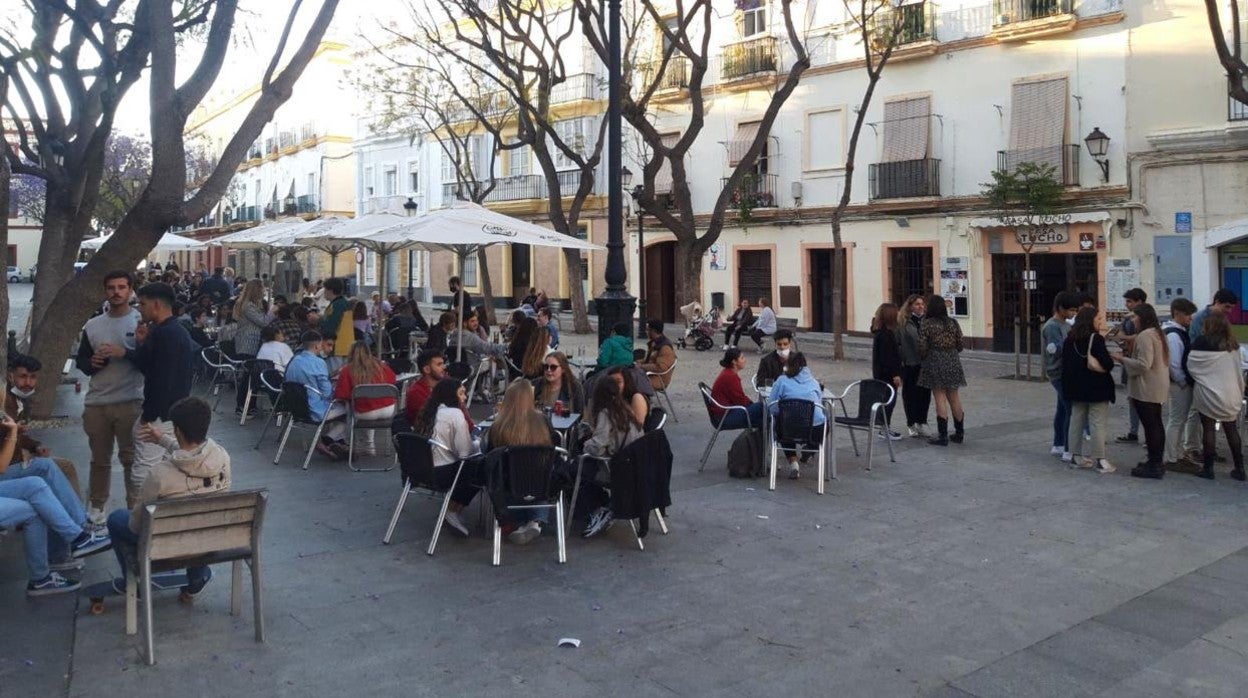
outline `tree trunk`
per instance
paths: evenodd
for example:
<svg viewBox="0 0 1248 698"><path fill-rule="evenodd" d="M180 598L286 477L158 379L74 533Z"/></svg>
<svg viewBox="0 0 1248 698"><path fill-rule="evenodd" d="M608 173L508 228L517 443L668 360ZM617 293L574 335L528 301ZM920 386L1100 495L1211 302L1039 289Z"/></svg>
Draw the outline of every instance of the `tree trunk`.
<svg viewBox="0 0 1248 698"><path fill-rule="evenodd" d="M845 278L839 272L843 267L844 261L844 249L841 232L839 211L833 218L832 224L833 242L834 246L831 272L832 282L832 304L834 344L834 360L844 360L843 334L845 330L845 314L842 310Z"/></svg>
<svg viewBox="0 0 1248 698"><path fill-rule="evenodd" d="M491 327L497 326L493 298L492 282L489 269L485 247L479 247L477 251L477 264L484 307L486 310L487 321Z"/></svg>
<svg viewBox="0 0 1248 698"><path fill-rule="evenodd" d="M698 240L678 240L675 247L674 274L675 272L674 309L695 301L701 302L702 260L705 246ZM648 308L648 312L653 316L661 317L664 309Z"/></svg>
<svg viewBox="0 0 1248 698"><path fill-rule="evenodd" d="M564 249L563 252L567 269L569 289L569 300L573 314L573 332L577 334L588 334L592 332L588 319L587 304L583 282L584 272L580 249Z"/></svg>

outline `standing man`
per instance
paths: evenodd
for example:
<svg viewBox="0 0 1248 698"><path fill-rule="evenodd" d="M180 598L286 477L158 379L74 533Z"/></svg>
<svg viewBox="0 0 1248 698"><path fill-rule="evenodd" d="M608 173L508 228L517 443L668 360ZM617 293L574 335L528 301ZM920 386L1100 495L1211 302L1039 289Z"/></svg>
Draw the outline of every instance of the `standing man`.
<svg viewBox="0 0 1248 698"><path fill-rule="evenodd" d="M229 299L232 294L232 286L224 277L224 267L216 267L212 276L204 281L200 286L200 293L211 298L213 305L219 305Z"/></svg>
<svg viewBox="0 0 1248 698"><path fill-rule="evenodd" d="M1203 470L1203 463L1186 458L1185 454L1196 449L1200 441L1200 423L1198 418L1193 419L1192 402L1194 384L1187 368L1187 364L1191 341L1188 332L1197 309L1191 301L1178 297L1170 305L1171 319L1161 325L1169 350L1169 409L1166 430L1164 465L1168 471L1181 467L1194 474Z"/></svg>
<svg viewBox="0 0 1248 698"><path fill-rule="evenodd" d="M88 516L94 524L104 524L107 515L105 508L109 497L114 441L124 473L127 509L134 506L137 492L133 475L135 452L133 429L142 412L144 392L144 377L137 367L123 355L117 358L108 358L103 349L106 345L120 348L123 352L133 352L137 347L135 337L141 314L129 305L133 282L131 274L124 271L111 271L104 278L107 312L90 319L84 327L76 359L76 367L91 378L84 402L83 425L91 451L91 466L89 478Z"/></svg>
<svg viewBox="0 0 1248 698"><path fill-rule="evenodd" d="M131 350L118 345L104 344L98 351L111 360L123 358L131 362L144 376L143 403L140 416L133 426L134 431L135 459L127 491L137 494L151 471L165 458L166 450L161 444L142 440L150 431L147 426L173 438L173 426L169 419L169 410L174 403L190 395L192 383L192 368L198 347L183 324L173 316L174 293L169 285L157 282L145 285L138 291L141 320L135 331L135 349Z"/></svg>
<svg viewBox="0 0 1248 698"><path fill-rule="evenodd" d="M544 327L549 331L551 341L550 348L558 350L560 339L558 326L551 322L552 316L548 306L542 308L537 311L536 319L539 326Z"/></svg>
<svg viewBox="0 0 1248 698"><path fill-rule="evenodd" d="M1203 332L1204 319L1211 313L1226 314L1232 311L1239 302L1237 295L1229 289L1222 288L1215 293L1211 304L1197 312L1193 318L1189 328L1189 337L1193 340L1200 336Z"/></svg>
<svg viewBox="0 0 1248 698"><path fill-rule="evenodd" d="M461 279L457 276L452 276L448 282L448 286L451 293L451 299L448 306L448 310L455 311L462 303L463 309L463 313L465 317L471 314L473 308L471 295L463 288Z"/></svg>
<svg viewBox="0 0 1248 698"><path fill-rule="evenodd" d="M323 284L324 297L327 302L325 310L322 314L319 325L319 331L322 336L330 334L339 335L340 326L344 317L349 311L349 302L344 296L345 284L341 278L330 278ZM345 340L349 348L351 342L349 335ZM343 352L342 357L347 355Z"/></svg>
<svg viewBox="0 0 1248 698"><path fill-rule="evenodd" d="M1138 331L1136 327L1134 317L1129 315L1122 323L1118 332L1110 336L1122 344L1124 354L1130 354L1134 337ZM1138 437L1140 420L1133 401L1128 400L1129 416L1129 429L1126 435L1117 437L1116 441L1120 443L1138 443ZM1125 305L1129 313L1133 313L1135 308L1147 302L1147 293L1139 288L1132 288L1123 294ZM1126 385L1128 377L1125 367L1122 372L1121 384Z"/></svg>
<svg viewBox="0 0 1248 698"><path fill-rule="evenodd" d="M1046 375L1057 394L1053 423L1054 434L1051 454L1058 456L1066 463L1071 462L1071 455L1067 435L1070 418L1070 406L1063 393L1062 378L1062 360L1063 346L1070 329L1070 323L1078 310L1079 302L1074 294L1067 292L1061 292L1055 297L1053 315L1041 327L1041 339L1044 349L1044 368Z"/></svg>

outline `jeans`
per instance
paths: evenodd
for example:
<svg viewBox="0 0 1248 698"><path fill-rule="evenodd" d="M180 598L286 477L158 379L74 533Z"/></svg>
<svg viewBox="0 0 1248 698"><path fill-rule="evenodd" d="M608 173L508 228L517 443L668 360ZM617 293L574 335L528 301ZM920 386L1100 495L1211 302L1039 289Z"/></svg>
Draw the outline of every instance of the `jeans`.
<svg viewBox="0 0 1248 698"><path fill-rule="evenodd" d="M764 332L760 329L755 329L750 332L751 339L761 348L764 346L764 339L772 335Z"/></svg>
<svg viewBox="0 0 1248 698"><path fill-rule="evenodd" d="M1190 451L1194 451L1200 442L1200 419L1191 408L1193 393L1193 385L1181 386L1171 382L1169 390L1170 401L1166 429L1165 463L1173 463Z"/></svg>
<svg viewBox="0 0 1248 698"><path fill-rule="evenodd" d="M1109 402L1090 403L1086 402L1070 402L1070 413L1067 440L1070 453L1098 460L1106 457L1105 447ZM1081 434L1086 428L1090 431L1090 447L1086 449L1082 447Z"/></svg>
<svg viewBox="0 0 1248 698"><path fill-rule="evenodd" d="M46 482L53 495L71 520L80 527L86 522L86 513L81 499L54 459L46 457L35 457L25 464L12 464L0 477L0 482L25 477L35 477Z"/></svg>
<svg viewBox="0 0 1248 698"><path fill-rule="evenodd" d="M391 405L370 411L358 412L355 413L355 419L361 421L371 421L383 419L391 419L395 414L398 405ZM364 443L365 447L370 450L375 448L375 429L368 429L363 431L365 436Z"/></svg>
<svg viewBox="0 0 1248 698"><path fill-rule="evenodd" d="M58 501L47 481L37 477L17 477L0 481L0 527L9 528L24 524L25 549L26 563L30 581L44 580L50 573L48 562L51 557L58 560L67 558L68 545L84 532L81 525L72 520ZM49 528L55 535L49 537Z"/></svg>
<svg viewBox="0 0 1248 698"><path fill-rule="evenodd" d="M1137 410L1136 405L1134 400L1129 400L1128 409L1129 407L1129 426L1128 433L1131 435L1138 435L1141 422L1140 416Z"/></svg>
<svg viewBox="0 0 1248 698"><path fill-rule="evenodd" d="M109 498L114 442L116 443L117 454L123 468L127 506L132 506L138 490L132 487L135 450L133 426L141 414L142 401L136 400L106 405L85 405L83 412L83 425L91 452L88 501L92 507L103 509Z"/></svg>
<svg viewBox="0 0 1248 698"><path fill-rule="evenodd" d="M809 452L817 452L822 444L824 425L817 425L810 428L809 434L804 438L795 439L789 438L783 434L777 434L777 440L784 454L788 458L792 458L797 455L796 444L799 440L804 444L803 448L809 455Z"/></svg>
<svg viewBox="0 0 1248 698"><path fill-rule="evenodd" d="M137 494L150 473L166 456L168 451L161 443L150 443L142 440L139 429L142 424L141 417L133 425L133 437L135 448L135 459L127 483L127 492L133 491ZM153 420L150 424L172 438L173 434L173 424L169 421Z"/></svg>
<svg viewBox="0 0 1248 698"><path fill-rule="evenodd" d="M748 327L744 326L729 325L724 328L724 344L736 347L742 335L748 333Z"/></svg>
<svg viewBox="0 0 1248 698"><path fill-rule="evenodd" d="M736 409L726 411L720 422L720 428L726 430L743 429L749 427L762 427L764 416L763 411L765 406L760 402L755 402L746 407L746 414Z"/></svg>
<svg viewBox="0 0 1248 698"><path fill-rule="evenodd" d="M1067 436L1069 430L1071 409L1070 404L1064 396L1061 378L1050 381L1056 392L1057 398L1053 420L1053 447L1060 447L1065 451L1070 451Z"/></svg>
<svg viewBox="0 0 1248 698"><path fill-rule="evenodd" d="M1160 468L1163 464L1165 441L1165 432L1161 414L1161 403L1144 402L1132 398L1130 402L1139 416L1140 423L1143 427L1147 451L1147 461L1150 466Z"/></svg>
<svg viewBox="0 0 1248 698"><path fill-rule="evenodd" d="M908 427L918 424L926 424L931 401L931 390L918 385L918 377L922 366L902 366L902 399Z"/></svg>
<svg viewBox="0 0 1248 698"><path fill-rule="evenodd" d="M113 545L113 550L120 566L122 579L126 578L129 573L126 556L133 560L137 560L137 552L138 534L132 531L129 526L130 518L130 511L123 509L119 509L112 512L107 518L107 526ZM210 571L208 566L186 567L186 573L188 585L197 586L206 582Z"/></svg>

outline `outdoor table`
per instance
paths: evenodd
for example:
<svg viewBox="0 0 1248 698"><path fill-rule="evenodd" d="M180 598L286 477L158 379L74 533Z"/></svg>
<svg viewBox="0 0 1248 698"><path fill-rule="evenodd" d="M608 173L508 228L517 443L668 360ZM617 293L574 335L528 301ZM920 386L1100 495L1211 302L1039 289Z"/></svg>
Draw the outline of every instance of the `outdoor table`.
<svg viewBox="0 0 1248 698"><path fill-rule="evenodd" d="M597 366L596 358L578 356L576 357L569 357L568 361L570 365L577 370L579 374L578 379L584 382L585 374Z"/></svg>
<svg viewBox="0 0 1248 698"><path fill-rule="evenodd" d="M553 429L557 432L563 444L566 444L568 440L568 432L580 422L582 415L579 413L572 412L565 416L555 415L550 415L549 419L549 423ZM494 421L494 414L486 419L476 424L483 432L488 432Z"/></svg>
<svg viewBox="0 0 1248 698"><path fill-rule="evenodd" d="M822 400L825 410L825 419L828 426L827 439L823 446L828 451L831 479L837 479L837 456L834 443L835 435L835 417L834 408L836 403L843 401L842 396L825 387L822 390ZM764 421L763 430L764 442L770 449L770 442L771 416L768 401L773 386L760 386L756 388L764 407Z"/></svg>

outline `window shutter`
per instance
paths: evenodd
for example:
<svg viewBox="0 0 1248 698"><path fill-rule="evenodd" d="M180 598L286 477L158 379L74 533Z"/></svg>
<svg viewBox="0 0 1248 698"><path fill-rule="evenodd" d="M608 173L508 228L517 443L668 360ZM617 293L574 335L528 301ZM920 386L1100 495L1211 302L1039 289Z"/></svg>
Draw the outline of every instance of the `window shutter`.
<svg viewBox="0 0 1248 698"><path fill-rule="evenodd" d="M1006 166L1011 169L1021 162L1031 162L1053 165L1061 173L1063 164L1062 149L1065 139L1067 116L1067 80L1063 78L1014 84L1012 92L1009 147Z"/></svg>
<svg viewBox="0 0 1248 698"><path fill-rule="evenodd" d="M732 140L728 142L729 158L729 165L733 167L738 165L753 143L760 129L761 121L739 124Z"/></svg>
<svg viewBox="0 0 1248 698"><path fill-rule="evenodd" d="M658 172L655 178L655 193L670 193L672 189L673 177L669 160L665 158L661 164ZM661 137L661 141L664 147L669 148L673 147L678 141L681 134L677 133L665 134Z"/></svg>
<svg viewBox="0 0 1248 698"><path fill-rule="evenodd" d="M884 109L884 140L882 162L899 162L927 159L930 137L930 99L926 97L915 98L886 102Z"/></svg>

